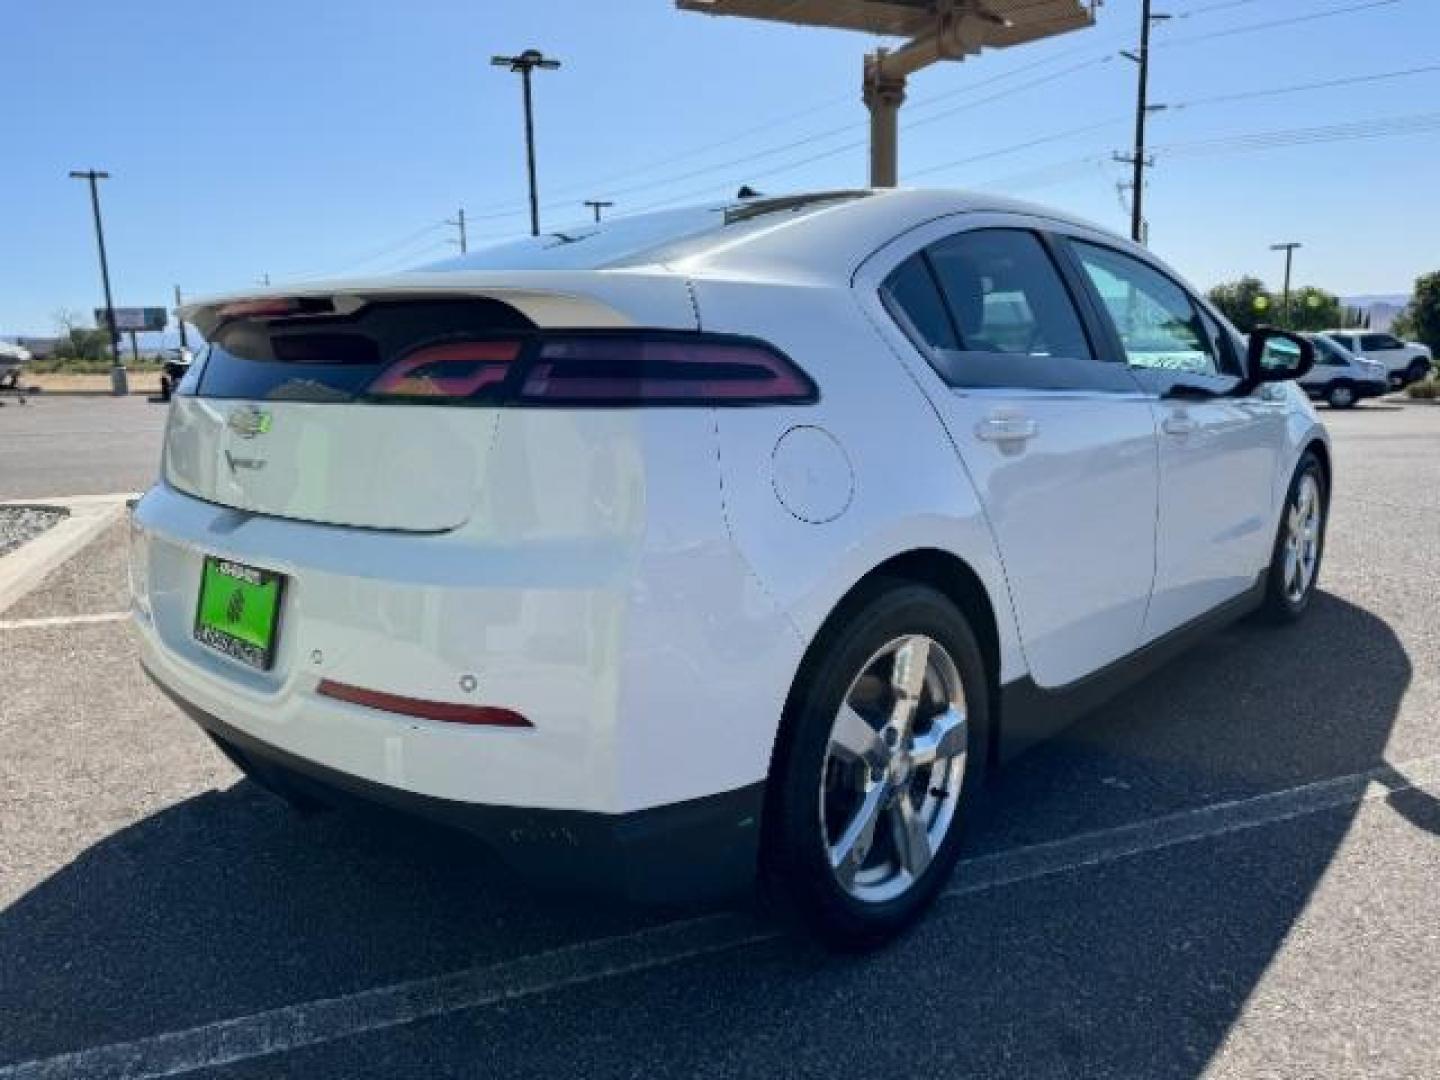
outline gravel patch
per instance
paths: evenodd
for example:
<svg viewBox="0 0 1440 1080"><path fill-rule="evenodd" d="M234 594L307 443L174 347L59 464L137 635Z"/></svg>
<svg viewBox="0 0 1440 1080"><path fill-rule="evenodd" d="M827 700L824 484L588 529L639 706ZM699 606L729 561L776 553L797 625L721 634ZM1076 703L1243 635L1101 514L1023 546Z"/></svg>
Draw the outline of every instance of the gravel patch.
<svg viewBox="0 0 1440 1080"><path fill-rule="evenodd" d="M4 555L44 532L68 516L68 510L54 507L26 506L0 506L0 556Z"/></svg>

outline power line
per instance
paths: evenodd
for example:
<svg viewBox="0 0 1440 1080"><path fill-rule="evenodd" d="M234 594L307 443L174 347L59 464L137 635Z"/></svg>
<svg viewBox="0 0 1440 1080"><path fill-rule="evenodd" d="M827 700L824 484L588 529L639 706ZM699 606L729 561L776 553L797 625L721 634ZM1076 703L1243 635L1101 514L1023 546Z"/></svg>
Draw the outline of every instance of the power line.
<svg viewBox="0 0 1440 1080"><path fill-rule="evenodd" d="M1192 44L1286 26L1301 24L1396 4L1403 0L1367 0L1367 2L1337 8L1235 27L1187 37L1172 38L1156 45L1157 48Z"/></svg>
<svg viewBox="0 0 1440 1080"><path fill-rule="evenodd" d="M1315 82L1211 96L1178 103L1169 107L1174 110L1274 96L1278 96L1312 90L1379 82L1429 73L1440 72L1440 63L1401 70L1393 70L1364 75L1333 79Z"/></svg>

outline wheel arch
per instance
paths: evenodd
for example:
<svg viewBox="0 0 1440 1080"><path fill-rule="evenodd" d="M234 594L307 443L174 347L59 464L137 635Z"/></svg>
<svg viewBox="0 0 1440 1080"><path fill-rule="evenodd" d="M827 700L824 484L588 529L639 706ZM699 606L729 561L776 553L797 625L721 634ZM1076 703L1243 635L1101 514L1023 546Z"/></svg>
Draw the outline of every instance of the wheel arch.
<svg viewBox="0 0 1440 1080"><path fill-rule="evenodd" d="M961 556L936 548L922 547L892 555L870 569L846 591L832 607L805 650L786 696L772 750L769 777L782 774L801 693L829 642L849 617L881 592L898 584L929 585L948 599L969 619L984 659L991 721L990 757L994 759L998 742L1001 653L1000 629L993 601L979 574Z"/></svg>

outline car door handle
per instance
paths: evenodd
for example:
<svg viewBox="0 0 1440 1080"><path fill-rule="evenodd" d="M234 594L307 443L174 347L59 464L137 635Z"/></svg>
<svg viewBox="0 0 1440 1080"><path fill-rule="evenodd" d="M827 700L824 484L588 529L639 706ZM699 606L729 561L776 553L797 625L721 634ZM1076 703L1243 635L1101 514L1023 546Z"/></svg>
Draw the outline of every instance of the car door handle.
<svg viewBox="0 0 1440 1080"><path fill-rule="evenodd" d="M1164 432L1170 435L1183 437L1193 434L1198 431L1199 427L1198 423L1188 415L1183 413L1175 413L1166 417L1162 423L1162 428Z"/></svg>
<svg viewBox="0 0 1440 1080"><path fill-rule="evenodd" d="M1027 416L991 416L978 423L975 430L977 438L985 441L1001 443L1010 442L1023 442L1035 437L1039 430L1037 422Z"/></svg>

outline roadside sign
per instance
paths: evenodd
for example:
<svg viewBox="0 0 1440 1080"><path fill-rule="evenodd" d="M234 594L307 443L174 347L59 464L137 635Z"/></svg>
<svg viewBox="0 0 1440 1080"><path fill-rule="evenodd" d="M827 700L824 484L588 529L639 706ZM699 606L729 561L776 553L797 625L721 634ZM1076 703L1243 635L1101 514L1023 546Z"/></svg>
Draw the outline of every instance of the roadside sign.
<svg viewBox="0 0 1440 1080"><path fill-rule="evenodd" d="M165 330L167 324L167 311L164 307L122 308L116 307L114 313L116 330L124 332L149 332ZM105 328L107 324L105 309L95 309L95 320L97 327Z"/></svg>

